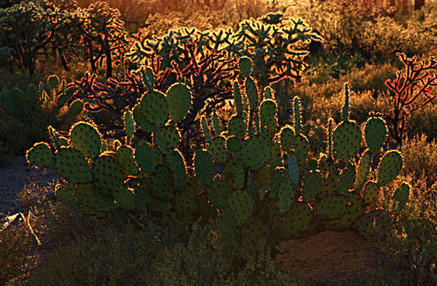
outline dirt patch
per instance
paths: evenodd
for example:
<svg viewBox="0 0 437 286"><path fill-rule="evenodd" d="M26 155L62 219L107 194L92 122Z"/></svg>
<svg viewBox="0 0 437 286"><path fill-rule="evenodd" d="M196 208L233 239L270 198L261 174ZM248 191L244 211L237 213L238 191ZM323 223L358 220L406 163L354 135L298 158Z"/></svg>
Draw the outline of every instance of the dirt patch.
<svg viewBox="0 0 437 286"><path fill-rule="evenodd" d="M365 279L367 275L371 275L373 271L377 269L381 257L378 253L375 244L364 240L358 235L352 231L337 232L333 231L326 231L307 238L285 241L280 244L280 249L286 253L278 255L276 261L284 270L288 270L301 276L310 285L367 285Z"/></svg>
<svg viewBox="0 0 437 286"><path fill-rule="evenodd" d="M0 166L0 218L8 214L17 212L21 210L20 202L17 200L17 196L26 184L35 184L43 186L59 178L56 174L54 168L42 169L33 168L27 164L24 156L15 156L17 157L6 158L8 159L2 158L2 163Z"/></svg>

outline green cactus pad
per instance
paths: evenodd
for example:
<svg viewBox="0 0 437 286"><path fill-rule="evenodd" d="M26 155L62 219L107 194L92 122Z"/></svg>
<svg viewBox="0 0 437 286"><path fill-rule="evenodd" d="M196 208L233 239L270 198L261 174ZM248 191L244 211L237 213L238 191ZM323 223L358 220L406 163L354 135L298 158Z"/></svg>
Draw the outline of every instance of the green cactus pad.
<svg viewBox="0 0 437 286"><path fill-rule="evenodd" d="M386 153L381 160L378 167L377 180L377 184L380 186L384 186L386 185L395 179L402 169L403 161L402 157L399 151L393 150Z"/></svg>
<svg viewBox="0 0 437 286"><path fill-rule="evenodd" d="M293 100L294 116L294 124L295 132L296 134L300 134L301 130L301 116L300 105L300 101L298 96L295 96Z"/></svg>
<svg viewBox="0 0 437 286"><path fill-rule="evenodd" d="M236 226L240 226L245 223L254 210L254 201L248 193L244 191L236 191L229 195L228 203L231 209L236 221Z"/></svg>
<svg viewBox="0 0 437 286"><path fill-rule="evenodd" d="M300 134L295 137L295 154L298 165L301 167L305 164L307 156L308 158L309 148L309 144L308 140L304 135Z"/></svg>
<svg viewBox="0 0 437 286"><path fill-rule="evenodd" d="M346 169L343 170L339 176L339 187L340 193L345 193L349 190L352 189L354 183L356 179L356 174L355 169L353 166L349 165Z"/></svg>
<svg viewBox="0 0 437 286"><path fill-rule="evenodd" d="M79 205L79 198L78 194L74 191L74 187L73 187L69 184L64 184L66 185L61 184L57 184L55 187L55 192L57 200L61 201L65 206L71 207L75 207Z"/></svg>
<svg viewBox="0 0 437 286"><path fill-rule="evenodd" d="M130 110L126 110L123 115L125 127L126 136L129 138L130 138L134 135L135 129L135 123L134 119L133 114Z"/></svg>
<svg viewBox="0 0 437 286"><path fill-rule="evenodd" d="M144 211L146 209L152 212L162 212L170 210L172 207L171 201L161 199L156 197L151 194L151 187L149 182L143 182L137 190L135 194L136 198L136 209L140 211Z"/></svg>
<svg viewBox="0 0 437 286"><path fill-rule="evenodd" d="M170 171L166 166L158 166L156 170L153 174L150 181L151 191L152 195L160 199L167 200L171 200L174 196L174 192L175 188L174 184L174 180Z"/></svg>
<svg viewBox="0 0 437 286"><path fill-rule="evenodd" d="M185 160L184 159L182 154L179 150L175 149L177 150L173 150L167 154L166 159L167 165L172 173L174 178L175 184L175 189L179 191L183 190L185 188L187 179L186 168Z"/></svg>
<svg viewBox="0 0 437 286"><path fill-rule="evenodd" d="M168 111L168 106L167 99L164 94L158 91L154 91L146 93L142 98L140 102L142 115L151 126L156 127L164 126L168 119L169 114ZM142 128L143 126L137 122ZM134 115L135 117L135 110Z"/></svg>
<svg viewBox="0 0 437 286"><path fill-rule="evenodd" d="M209 126L207 122L205 117L202 116L201 122L202 126L202 130L203 134L204 135L207 142L209 142L213 139L212 138Z"/></svg>
<svg viewBox="0 0 437 286"><path fill-rule="evenodd" d="M229 137L228 137L226 141L226 147L229 153L230 152L240 152L241 150L241 139L238 137L234 135L233 135Z"/></svg>
<svg viewBox="0 0 437 286"><path fill-rule="evenodd" d="M147 143L143 143L136 148L135 153L135 159L138 165L141 169L142 171L149 172L154 172L158 162L157 163L158 159L155 151L151 145Z"/></svg>
<svg viewBox="0 0 437 286"><path fill-rule="evenodd" d="M276 118L277 106L275 101L271 99L265 99L261 104L260 108L260 112L261 126L265 126L276 125Z"/></svg>
<svg viewBox="0 0 437 286"><path fill-rule="evenodd" d="M363 199L366 205L370 204L376 200L380 191L380 189L376 183L372 181L370 181L366 183L366 184L363 191Z"/></svg>
<svg viewBox="0 0 437 286"><path fill-rule="evenodd" d="M312 212L308 204L300 202L295 202L289 209L289 211L285 214L281 230L281 240L287 240L291 239L307 230L310 224L312 216Z"/></svg>
<svg viewBox="0 0 437 286"><path fill-rule="evenodd" d="M358 166L357 171L355 186L355 191L360 192L364 185L367 180L367 179L371 164L371 156L370 151L371 150L367 149L366 150L362 155L359 162Z"/></svg>
<svg viewBox="0 0 437 286"><path fill-rule="evenodd" d="M315 214L325 216L330 219L334 219L338 218L344 214L347 210L348 202L345 197L346 196L334 194L326 194L320 198L320 200L315 206Z"/></svg>
<svg viewBox="0 0 437 286"><path fill-rule="evenodd" d="M39 168L48 168L54 166L55 163L54 156L49 145L50 144L48 144L44 142L34 143L33 147L26 151L26 157L27 163Z"/></svg>
<svg viewBox="0 0 437 286"><path fill-rule="evenodd" d="M383 145L384 142L387 134L386 125L383 119L379 117L372 117L367 120L367 121L365 125L364 133L365 135L365 139L368 147L372 153L375 153L379 151Z"/></svg>
<svg viewBox="0 0 437 286"><path fill-rule="evenodd" d="M57 174L70 183L88 183L93 181L92 173L87 161L79 150L72 148L61 148L56 154L55 167Z"/></svg>
<svg viewBox="0 0 437 286"><path fill-rule="evenodd" d="M213 124L216 137L217 135L218 137L221 133L220 123L220 119L214 109L213 116Z"/></svg>
<svg viewBox="0 0 437 286"><path fill-rule="evenodd" d="M135 208L135 197L133 192L127 188L121 188L117 193L115 197L116 205L118 207L128 210L134 210Z"/></svg>
<svg viewBox="0 0 437 286"><path fill-rule="evenodd" d="M288 152L295 147L296 139L294 128L289 125L287 125L280 129L280 139L281 147L283 152Z"/></svg>
<svg viewBox="0 0 437 286"><path fill-rule="evenodd" d="M241 57L239 61L239 69L241 73L242 74L246 77L249 77L251 73L252 65L252 60L248 57Z"/></svg>
<svg viewBox="0 0 437 286"><path fill-rule="evenodd" d="M272 90L270 86L266 86L264 90L264 98L267 99L273 99L272 96Z"/></svg>
<svg viewBox="0 0 437 286"><path fill-rule="evenodd" d="M224 163L226 162L228 157L228 153L226 147L226 138L223 136L218 136L213 139L210 143L208 147L208 151L209 151L215 163Z"/></svg>
<svg viewBox="0 0 437 286"><path fill-rule="evenodd" d="M74 192L79 195L79 209L81 213L92 215L101 215L107 212L116 208L116 206L113 198L105 196L98 192L96 186L93 184L71 184L74 188Z"/></svg>
<svg viewBox="0 0 437 286"><path fill-rule="evenodd" d="M400 212L405 206L409 198L411 187L408 183L404 182L403 182L400 188L397 188L393 196L393 201L397 201L398 202L396 212L397 216Z"/></svg>
<svg viewBox="0 0 437 286"><path fill-rule="evenodd" d="M58 76L56 75L51 75L49 76L47 81L51 89L54 89L58 87L60 80Z"/></svg>
<svg viewBox="0 0 437 286"><path fill-rule="evenodd" d="M255 110L258 104L258 90L256 85L253 79L249 77L247 79L246 77L245 83L246 93L249 100L250 108L250 110L251 112Z"/></svg>
<svg viewBox="0 0 437 286"><path fill-rule="evenodd" d="M168 106L168 110L172 119L176 122L180 122L186 115L191 105L191 93L187 86L179 83L175 83L168 89L167 94Z"/></svg>
<svg viewBox="0 0 437 286"><path fill-rule="evenodd" d="M281 215L287 212L295 200L295 188L293 184L289 178L284 178L281 182L278 195L279 201L279 211Z"/></svg>
<svg viewBox="0 0 437 286"><path fill-rule="evenodd" d="M134 157L134 151L132 147L128 146L120 146L116 152L116 157L118 165L120 166L123 172L123 174L126 178L129 175L137 175L138 173L138 169L137 164Z"/></svg>
<svg viewBox="0 0 437 286"><path fill-rule="evenodd" d="M180 141L180 135L179 131L176 127L172 126L164 126L166 127L161 127L156 130L155 135L155 146L159 146L161 150L162 149L176 149Z"/></svg>
<svg viewBox="0 0 437 286"><path fill-rule="evenodd" d="M281 147L280 143L273 142L272 144L271 153L271 157L274 159L280 159L282 158L282 154Z"/></svg>
<svg viewBox="0 0 437 286"><path fill-rule="evenodd" d="M71 142L74 148L82 152L85 157L93 159L99 155L101 151L102 145L101 135L95 127L89 123L81 121L73 125L69 133Z"/></svg>
<svg viewBox="0 0 437 286"><path fill-rule="evenodd" d="M103 194L110 196L115 196L118 191L123 188L123 183L125 177L121 168L117 163L117 162L114 158L115 154L111 152L105 152L98 157L94 161L92 170L95 184L99 191Z"/></svg>
<svg viewBox="0 0 437 286"><path fill-rule="evenodd" d="M388 211L382 210L374 210L360 217L353 225L353 229L359 233L362 237L368 240L384 240L392 233L394 228L392 215Z"/></svg>
<svg viewBox="0 0 437 286"><path fill-rule="evenodd" d="M148 121L148 118L144 109L144 108L140 101L133 109L133 115L136 125L137 125L144 130L148 132L150 132L154 130L154 126Z"/></svg>
<svg viewBox="0 0 437 286"><path fill-rule="evenodd" d="M261 135L255 135L246 139L242 144L241 154L241 158L244 164L249 168L253 170L258 169L262 167L270 160L271 156L271 141L267 138L266 138Z"/></svg>
<svg viewBox="0 0 437 286"><path fill-rule="evenodd" d="M299 182L299 169L294 152L287 158L287 173L292 183L292 184L297 185Z"/></svg>
<svg viewBox="0 0 437 286"><path fill-rule="evenodd" d="M303 200L306 202L309 202L313 200L321 191L323 183L323 179L320 172L318 171L311 171L305 179L304 178L302 193Z"/></svg>
<svg viewBox="0 0 437 286"><path fill-rule="evenodd" d="M62 147L67 147L69 146L69 142L68 141L65 137L60 135L52 126L49 126L48 129L50 139L56 150L58 150Z"/></svg>
<svg viewBox="0 0 437 286"><path fill-rule="evenodd" d="M241 117L243 114L243 109L241 93L239 85L237 81L236 80L233 84L233 96L236 108L237 114L237 116Z"/></svg>
<svg viewBox="0 0 437 286"><path fill-rule="evenodd" d="M362 200L359 193L349 193L345 194L346 199L348 203L345 213L339 218L333 221L328 224L328 229L349 229L352 224L360 218L363 213L364 209L363 205Z"/></svg>
<svg viewBox="0 0 437 286"><path fill-rule="evenodd" d="M232 190L229 185L222 180L218 178L217 177L214 181L213 187L207 189L207 197L208 199L214 207L219 209L221 210L227 207L228 207L228 202L229 196Z"/></svg>
<svg viewBox="0 0 437 286"><path fill-rule="evenodd" d="M277 199L279 195L279 193L281 186L282 181L286 179L287 174L287 170L283 167L277 167L273 169L271 169L271 179L269 193L269 197L273 199Z"/></svg>
<svg viewBox="0 0 437 286"><path fill-rule="evenodd" d="M196 152L194 159L194 164L196 176L202 184L209 186L211 186L213 182L213 175L214 169L213 160L211 154L207 151L203 150L199 150L201 151Z"/></svg>
<svg viewBox="0 0 437 286"><path fill-rule="evenodd" d="M337 155L342 161L347 162L358 150L360 146L361 137L361 133L360 129L356 123L352 121L343 121L335 128L333 136L334 149Z"/></svg>
<svg viewBox="0 0 437 286"><path fill-rule="evenodd" d="M265 166L258 170L256 174L256 189L259 190L264 189L270 181L271 177L270 172L270 167L269 165L265 165Z"/></svg>
<svg viewBox="0 0 437 286"><path fill-rule="evenodd" d="M228 124L228 135L234 135L242 139L245 138L247 131L247 126L243 119L241 117L237 116L233 116L230 120Z"/></svg>
<svg viewBox="0 0 437 286"><path fill-rule="evenodd" d="M197 206L197 202L196 200L197 194L197 190L195 189L191 189L187 188L183 191L177 193L174 202L175 200L175 210L179 213L184 215L188 215L192 213L196 210Z"/></svg>
<svg viewBox="0 0 437 286"><path fill-rule="evenodd" d="M244 188L245 182L246 177L244 167L241 162L237 161L234 161L226 166L224 173L224 177L225 181L229 186L235 190Z"/></svg>

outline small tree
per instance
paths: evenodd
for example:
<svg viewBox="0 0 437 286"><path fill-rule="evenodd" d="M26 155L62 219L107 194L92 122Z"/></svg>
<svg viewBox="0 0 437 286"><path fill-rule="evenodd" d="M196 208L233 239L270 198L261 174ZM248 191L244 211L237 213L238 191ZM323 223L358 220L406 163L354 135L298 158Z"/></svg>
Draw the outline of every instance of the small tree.
<svg viewBox="0 0 437 286"><path fill-rule="evenodd" d="M434 57L430 57L427 62L417 62L415 57L410 58L402 53L397 53L398 56L404 66L403 72L398 72L396 78L392 80L387 78L385 85L393 92L392 105L392 113L388 120L391 126L390 133L400 146L405 136L406 120L409 114L415 110L421 105L425 105L432 102L437 97L437 93L435 89L437 86L437 62Z"/></svg>

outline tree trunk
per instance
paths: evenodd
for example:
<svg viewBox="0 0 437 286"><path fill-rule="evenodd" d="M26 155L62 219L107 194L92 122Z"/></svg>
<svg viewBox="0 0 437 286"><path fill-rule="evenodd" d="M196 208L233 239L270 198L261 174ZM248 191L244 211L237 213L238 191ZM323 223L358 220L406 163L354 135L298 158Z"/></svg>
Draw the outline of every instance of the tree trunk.
<svg viewBox="0 0 437 286"><path fill-rule="evenodd" d="M425 4L425 0L415 0L414 5L414 9L417 10L421 9Z"/></svg>

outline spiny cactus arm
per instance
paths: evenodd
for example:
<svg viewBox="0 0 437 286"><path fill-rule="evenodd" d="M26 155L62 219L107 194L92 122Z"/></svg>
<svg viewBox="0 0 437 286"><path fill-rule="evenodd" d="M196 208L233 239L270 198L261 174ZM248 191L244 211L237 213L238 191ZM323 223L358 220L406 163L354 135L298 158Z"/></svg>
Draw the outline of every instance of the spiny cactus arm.
<svg viewBox="0 0 437 286"><path fill-rule="evenodd" d="M301 128L301 117L300 102L299 97L295 96L293 101L294 103L294 122L295 126L294 126L296 134L300 134Z"/></svg>
<svg viewBox="0 0 437 286"><path fill-rule="evenodd" d="M344 104L342 110L342 120L345 122L349 120L349 86L347 82L344 85L344 91L345 99Z"/></svg>

